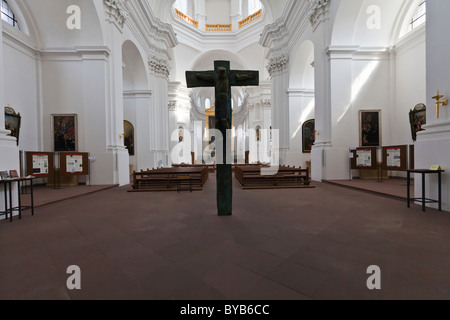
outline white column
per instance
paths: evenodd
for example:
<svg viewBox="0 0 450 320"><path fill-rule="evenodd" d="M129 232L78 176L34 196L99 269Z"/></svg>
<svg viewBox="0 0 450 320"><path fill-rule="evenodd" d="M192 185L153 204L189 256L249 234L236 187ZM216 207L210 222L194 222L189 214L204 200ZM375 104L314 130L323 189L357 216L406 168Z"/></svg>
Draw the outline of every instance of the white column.
<svg viewBox="0 0 450 320"><path fill-rule="evenodd" d="M450 49L450 35L448 31L450 28L450 22L445 13L450 11L450 2L445 0L427 1L426 55L427 65L427 124L424 131L419 132L415 150L416 169L428 169L433 165L439 165L447 172L443 174L442 185L443 209L450 212L450 105L441 107L439 120L436 115L436 101L431 98L436 95L438 89L445 98L450 97L450 66L448 63L448 53ZM438 195L437 178L434 174L426 178L426 198L437 199ZM415 186L417 197L421 197L421 178L417 175Z"/></svg>
<svg viewBox="0 0 450 320"><path fill-rule="evenodd" d="M117 3L114 7L105 3L106 20L110 22L107 26L107 42L111 50L109 61L109 66L108 99L106 120L107 126L107 138L108 165L113 165L113 183L122 185L129 184L129 155L124 145L122 136L124 132L123 119L124 114L123 101L123 67L122 52L123 36L122 31L127 18L126 12L123 7L123 3Z"/></svg>
<svg viewBox="0 0 450 320"><path fill-rule="evenodd" d="M331 139L332 133L332 118L331 95L331 64L329 60L329 55L328 48L330 41L330 21L326 19L322 21L315 31L314 51L315 55L314 67L315 71L315 118L316 130L319 134L317 137L311 153L312 180L317 181L321 181L327 178L327 163L332 163L333 159L333 155L327 153L331 149L332 143Z"/></svg>
<svg viewBox="0 0 450 320"><path fill-rule="evenodd" d="M194 7L195 13L195 17L194 19L199 22L199 26L198 28L203 31L205 31L206 18L206 7L205 0L195 0L194 5L195 3L195 9Z"/></svg>
<svg viewBox="0 0 450 320"><path fill-rule="evenodd" d="M170 166L170 156L169 143L170 139L169 132L169 112L168 108L169 104L168 97L168 66L162 61L157 61L152 58L149 60L150 70L150 80L151 88L153 93L152 98L152 108L149 121L152 123L151 142L151 152L153 156L153 161L156 167L161 166Z"/></svg>
<svg viewBox="0 0 450 320"><path fill-rule="evenodd" d="M3 59L3 39L2 24L2 20L0 20L0 105L1 109L0 116L0 138L1 140L2 136L6 135L4 121L4 115L3 108L5 107L4 94L4 85L3 81L4 76Z"/></svg>
<svg viewBox="0 0 450 320"><path fill-rule="evenodd" d="M242 0L231 0L231 12L232 30L234 31L238 31L239 29L239 21L241 21L243 16L242 15Z"/></svg>
<svg viewBox="0 0 450 320"><path fill-rule="evenodd" d="M15 149L16 143L16 139L6 135L11 133L5 130L4 107L8 104L4 99L4 69L3 65L4 61L3 56L3 41L2 20L0 20L0 147L2 146L6 147L11 151L15 152L18 150L10 150ZM11 164L11 159L8 161L7 159L9 155L6 153L6 149L0 151L1 156L0 159L0 166L2 170L7 167L4 167L3 163L7 164ZM16 168L10 167L11 170Z"/></svg>
<svg viewBox="0 0 450 320"><path fill-rule="evenodd" d="M279 135L280 141L279 141L281 164L286 164L286 155L287 151L290 147L289 126L289 99L288 95L289 79L289 61L288 57L284 55L270 60L268 69L271 77L272 106L272 128L279 131Z"/></svg>
<svg viewBox="0 0 450 320"><path fill-rule="evenodd" d="M20 163L19 162L19 153L18 148L16 144L16 139L11 137L7 136L10 132L5 130L4 107L6 106L7 102L4 101L4 88L3 47L3 43L2 22L0 19L0 171L19 170ZM17 207L17 190L13 190L13 205ZM3 211L4 205L4 198L2 195L0 198L0 207ZM4 219L3 215L0 219ZM3 196L3 189L1 193Z"/></svg>

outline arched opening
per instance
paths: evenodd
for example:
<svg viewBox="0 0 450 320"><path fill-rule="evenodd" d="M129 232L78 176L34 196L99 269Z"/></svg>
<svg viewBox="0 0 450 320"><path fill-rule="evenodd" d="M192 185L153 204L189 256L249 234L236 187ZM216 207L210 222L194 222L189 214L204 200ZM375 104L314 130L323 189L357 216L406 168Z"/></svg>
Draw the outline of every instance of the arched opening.
<svg viewBox="0 0 450 320"><path fill-rule="evenodd" d="M129 156L133 156L135 155L134 138L134 134L135 132L134 127L132 123L126 120L124 120L124 144L128 151Z"/></svg>
<svg viewBox="0 0 450 320"><path fill-rule="evenodd" d="M150 151L150 142L149 144L150 134L149 126L150 120L150 94L148 80L144 61L140 52L136 45L132 41L128 40L123 43L122 49L123 69L123 100L124 112L123 116L126 124L129 123L129 128L134 128L133 141L133 153L129 148L130 164L130 170L137 170L146 169L150 166L147 155ZM124 131L125 138L127 136L127 129L125 126Z"/></svg>

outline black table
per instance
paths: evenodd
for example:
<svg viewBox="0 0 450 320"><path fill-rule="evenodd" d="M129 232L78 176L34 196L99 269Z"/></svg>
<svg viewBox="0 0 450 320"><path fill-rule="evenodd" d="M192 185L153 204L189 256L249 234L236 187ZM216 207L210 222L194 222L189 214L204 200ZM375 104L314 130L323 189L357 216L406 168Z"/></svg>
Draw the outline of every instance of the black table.
<svg viewBox="0 0 450 320"><path fill-rule="evenodd" d="M408 208L410 208L411 201L416 202L420 202L422 205L422 209L425 213L426 208L426 204L434 203L438 203L439 207L439 211L442 211L442 173L446 171L442 170L425 170L427 169L422 170L407 170L407 188ZM429 199L425 197L426 191L425 176L428 174L438 174L438 200ZM411 174L422 174L422 198L411 198L410 192L411 180Z"/></svg>
<svg viewBox="0 0 450 320"><path fill-rule="evenodd" d="M10 222L14 221L13 220L13 212L18 210L19 214L19 219L23 218L22 217L22 210L31 209L33 217L34 215L34 204L33 183L34 177L30 178L15 178L0 180L0 185L4 185L4 191L5 211L0 211L0 216L4 214L7 220L9 215ZM21 195L21 184L28 181L30 181L31 206L22 206ZM18 183L18 207L13 207L12 197L12 193L13 183Z"/></svg>

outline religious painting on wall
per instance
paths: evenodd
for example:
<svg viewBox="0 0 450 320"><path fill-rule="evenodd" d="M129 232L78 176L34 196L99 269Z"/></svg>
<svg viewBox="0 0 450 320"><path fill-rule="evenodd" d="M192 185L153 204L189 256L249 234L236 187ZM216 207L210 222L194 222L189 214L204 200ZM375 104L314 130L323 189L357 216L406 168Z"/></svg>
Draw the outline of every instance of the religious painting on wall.
<svg viewBox="0 0 450 320"><path fill-rule="evenodd" d="M54 150L56 152L70 152L77 151L77 114L62 114L60 115L52 115L53 144Z"/></svg>
<svg viewBox="0 0 450 320"><path fill-rule="evenodd" d="M381 110L369 110L367 111L360 111L360 147L374 147L381 146Z"/></svg>
<svg viewBox="0 0 450 320"><path fill-rule="evenodd" d="M5 129L11 131L11 133L7 136L11 136L16 138L17 142L17 147L19 144L19 139L21 124L21 118L20 113L16 114L15 110L10 107L5 107Z"/></svg>
<svg viewBox="0 0 450 320"><path fill-rule="evenodd" d="M124 120L124 144L128 150L129 156L134 156L135 154L134 141L134 126L128 121Z"/></svg>
<svg viewBox="0 0 450 320"><path fill-rule="evenodd" d="M423 126L426 125L426 107L423 103L416 105L414 109L410 111L409 116L411 128L412 137L413 141L416 141L417 137L417 133L421 131L424 131Z"/></svg>
<svg viewBox="0 0 450 320"><path fill-rule="evenodd" d="M315 140L315 120L313 119L314 120L309 120L304 123L302 127L303 153L311 153Z"/></svg>
<svg viewBox="0 0 450 320"><path fill-rule="evenodd" d="M260 142L261 140L261 128L262 127L258 126L256 128L256 138L257 142Z"/></svg>

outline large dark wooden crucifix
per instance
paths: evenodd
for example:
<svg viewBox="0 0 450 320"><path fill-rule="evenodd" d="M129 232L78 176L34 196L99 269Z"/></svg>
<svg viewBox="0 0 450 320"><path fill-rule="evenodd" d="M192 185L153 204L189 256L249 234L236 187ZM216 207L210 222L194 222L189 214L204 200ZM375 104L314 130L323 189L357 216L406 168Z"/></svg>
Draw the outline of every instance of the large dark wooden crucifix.
<svg viewBox="0 0 450 320"><path fill-rule="evenodd" d="M232 168L231 159L227 159L227 155L231 155L231 135L227 135L227 130L231 130L232 126L231 86L259 86L259 71L236 71L230 70L230 61L215 61L214 66L214 71L191 72L191 71L186 72L187 88L206 87L215 87L215 129L219 130L222 134L223 140L223 152L217 152L216 155L224 157L222 163L217 165L217 203L219 216L228 216L232 215Z"/></svg>

